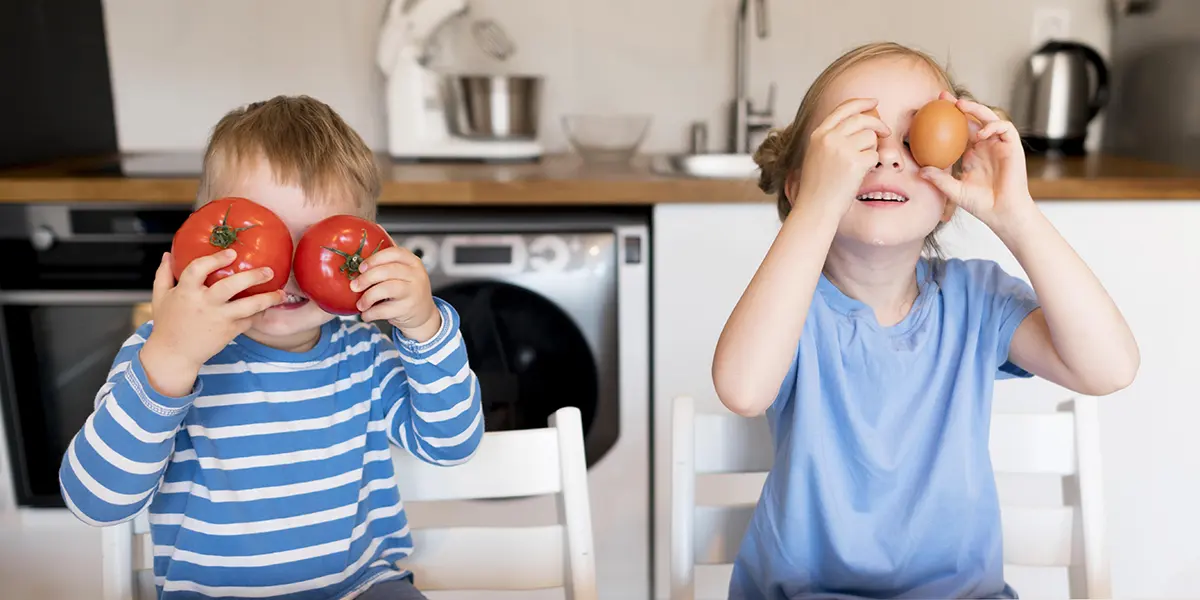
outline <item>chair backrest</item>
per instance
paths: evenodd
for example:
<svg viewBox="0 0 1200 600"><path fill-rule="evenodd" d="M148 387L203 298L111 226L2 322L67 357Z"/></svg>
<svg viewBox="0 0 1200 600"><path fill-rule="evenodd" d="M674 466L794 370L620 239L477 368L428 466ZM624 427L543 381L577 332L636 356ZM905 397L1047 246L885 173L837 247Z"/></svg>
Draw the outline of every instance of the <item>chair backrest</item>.
<svg viewBox="0 0 1200 600"><path fill-rule="evenodd" d="M132 519L104 527L101 532L102 576L102 600L119 600L148 599L154 597L152 570L153 550L147 514L144 510ZM135 305L130 316L130 327L136 329L152 318L151 303L143 302Z"/></svg>
<svg viewBox="0 0 1200 600"><path fill-rule="evenodd" d="M146 600L154 597L153 577L149 576L152 569L153 547L150 537L148 518L144 510L133 519L104 527L101 532L102 554L102 600Z"/></svg>
<svg viewBox="0 0 1200 600"><path fill-rule="evenodd" d="M1083 396L1063 405L1069 412L1019 414L996 413L992 416L989 446L996 474L1060 475L1065 490L1064 501L1073 501L1074 506L1036 507L1020 505L1001 505L1005 567L1066 568L1072 598L1111 598L1107 553L1104 544L1104 515L1096 400ZM692 600L697 597L697 581L726 582L773 457L772 440L764 417L749 419L726 413L697 413L692 397L675 397L672 416L670 575L672 600ZM707 479L710 487L738 499L697 504L696 482ZM754 487L749 493L733 494L727 492L735 477L743 487Z"/></svg>
<svg viewBox="0 0 1200 600"><path fill-rule="evenodd" d="M421 528L410 520L415 553L401 563L413 571L420 590L526 590L562 587L570 600L593 600L597 597L588 481L580 409L566 406L553 413L547 428L485 433L478 451L469 461L455 466L437 466L421 461L400 448L392 448L393 463L404 501L446 501L556 494L559 524L533 527L465 527ZM139 574L152 569L153 551L145 512L133 520L103 528L103 600L126 600L152 598L152 578L142 578L141 593L135 594Z"/></svg>
<svg viewBox="0 0 1200 600"><path fill-rule="evenodd" d="M559 516L557 525L523 527L422 527L410 519L415 552L402 563L413 572L419 588L424 591L459 590L531 590L562 587L570 600L594 600L596 596L595 566L587 473L580 410L574 407L562 407L551 416L550 428L488 432L472 460L454 467L434 466L401 451L393 452L397 478L402 484L402 496L406 501L427 502L519 497L556 494Z"/></svg>

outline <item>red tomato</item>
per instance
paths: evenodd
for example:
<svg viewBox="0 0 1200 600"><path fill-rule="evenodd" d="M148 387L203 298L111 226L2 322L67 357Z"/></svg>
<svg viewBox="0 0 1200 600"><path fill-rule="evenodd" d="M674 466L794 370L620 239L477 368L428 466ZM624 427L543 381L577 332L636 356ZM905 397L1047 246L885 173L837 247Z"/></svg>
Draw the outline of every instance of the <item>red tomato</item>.
<svg viewBox="0 0 1200 600"><path fill-rule="evenodd" d="M297 283L303 292L323 310L331 314L352 315L361 312L355 307L362 293L350 290L350 281L359 275L359 267L364 260L378 251L394 246L394 242L378 224L356 216L343 214L329 217L311 226L297 243L293 264Z"/></svg>
<svg viewBox="0 0 1200 600"><path fill-rule="evenodd" d="M290 277L293 246L291 234L287 227L277 215L265 207L245 198L228 197L212 201L193 212L175 234L172 245L173 271L177 282L187 264L198 258L215 253L222 249L231 248L237 252L237 258L229 265L209 274L204 284L210 286L219 280L238 272L269 266L273 272L273 278L265 283L254 285L235 295L235 299L282 289Z"/></svg>

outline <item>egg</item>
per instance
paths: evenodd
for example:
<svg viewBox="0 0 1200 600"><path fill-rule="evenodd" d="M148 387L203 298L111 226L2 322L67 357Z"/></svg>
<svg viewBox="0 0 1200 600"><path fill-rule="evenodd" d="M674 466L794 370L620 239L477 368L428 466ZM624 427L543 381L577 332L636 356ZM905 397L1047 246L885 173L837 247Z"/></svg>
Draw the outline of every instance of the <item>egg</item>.
<svg viewBox="0 0 1200 600"><path fill-rule="evenodd" d="M967 148L969 129L967 117L952 101L937 99L926 104L915 115L909 129L909 144L911 153L918 164L922 166L930 166L940 169L946 169L958 161Z"/></svg>

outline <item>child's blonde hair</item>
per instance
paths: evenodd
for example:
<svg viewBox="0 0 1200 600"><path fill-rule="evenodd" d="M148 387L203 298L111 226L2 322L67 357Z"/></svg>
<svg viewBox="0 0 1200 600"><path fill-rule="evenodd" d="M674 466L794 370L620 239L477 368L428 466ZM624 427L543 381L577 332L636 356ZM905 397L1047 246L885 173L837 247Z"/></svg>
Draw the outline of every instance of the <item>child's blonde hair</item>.
<svg viewBox="0 0 1200 600"><path fill-rule="evenodd" d="M373 153L358 134L328 105L308 96L281 96L231 110L215 126L205 151L197 204L204 204L216 198L231 169L257 159L265 160L271 167L278 182L287 185L298 185L308 198L323 201L347 201L353 204L361 216L373 219L381 186L381 175Z"/></svg>
<svg viewBox="0 0 1200 600"><path fill-rule="evenodd" d="M815 111L824 93L834 80L854 66L877 58L908 58L928 68L946 90L958 97L974 100L969 91L954 81L949 71L929 55L921 51L892 42L879 42L862 45L845 53L828 66L813 82L802 100L792 123L785 128L772 130L754 154L754 159L760 169L759 187L766 193L777 196L777 212L781 220L786 219L792 208L786 192L786 183L789 175L803 176L798 171L801 167L808 135L816 126ZM926 238L926 248L935 253L939 252L934 236L942 224ZM956 176L961 172L961 160L951 170Z"/></svg>

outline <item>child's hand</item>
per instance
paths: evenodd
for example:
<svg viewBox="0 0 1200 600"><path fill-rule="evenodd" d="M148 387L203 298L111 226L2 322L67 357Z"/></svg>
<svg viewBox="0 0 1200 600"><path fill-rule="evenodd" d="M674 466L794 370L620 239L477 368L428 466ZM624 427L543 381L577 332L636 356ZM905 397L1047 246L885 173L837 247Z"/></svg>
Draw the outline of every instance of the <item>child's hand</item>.
<svg viewBox="0 0 1200 600"><path fill-rule="evenodd" d="M141 358L152 384L161 393L171 396L184 396L190 389L202 365L240 334L248 330L255 315L284 301L286 297L282 291L268 292L230 301L233 296L253 286L270 280L273 275L268 267L240 272L220 280L210 286L204 286L208 274L232 263L237 256L234 250L225 250L193 260L183 271L178 282L174 280L171 266L172 256L165 253L156 273L152 293L152 314L154 326L140 353Z"/></svg>
<svg viewBox="0 0 1200 600"><path fill-rule="evenodd" d="M366 321L387 320L407 338L422 342L431 339L441 328L441 316L433 301L429 279L421 260L410 251L400 246L393 246L371 255L360 266L360 275L351 282L351 289L356 292L365 290L360 298L357 306Z"/></svg>
<svg viewBox="0 0 1200 600"><path fill-rule="evenodd" d="M797 207L801 202L835 203L840 215L846 213L854 203L865 176L878 162L878 138L891 135L890 129L876 116L864 113L876 107L878 100L857 98L842 102L812 133L806 146L799 188L791 198Z"/></svg>
<svg viewBox="0 0 1200 600"><path fill-rule="evenodd" d="M1017 130L1011 122L1002 119L988 107L966 99L955 99L950 93L942 92L941 98L954 101L963 112L978 119L984 126L973 135L973 142L963 156L963 172L960 180L941 170L927 166L921 170L921 175L938 187L950 200L963 208L994 230L1005 226L1035 205L1029 193L1025 156Z"/></svg>

